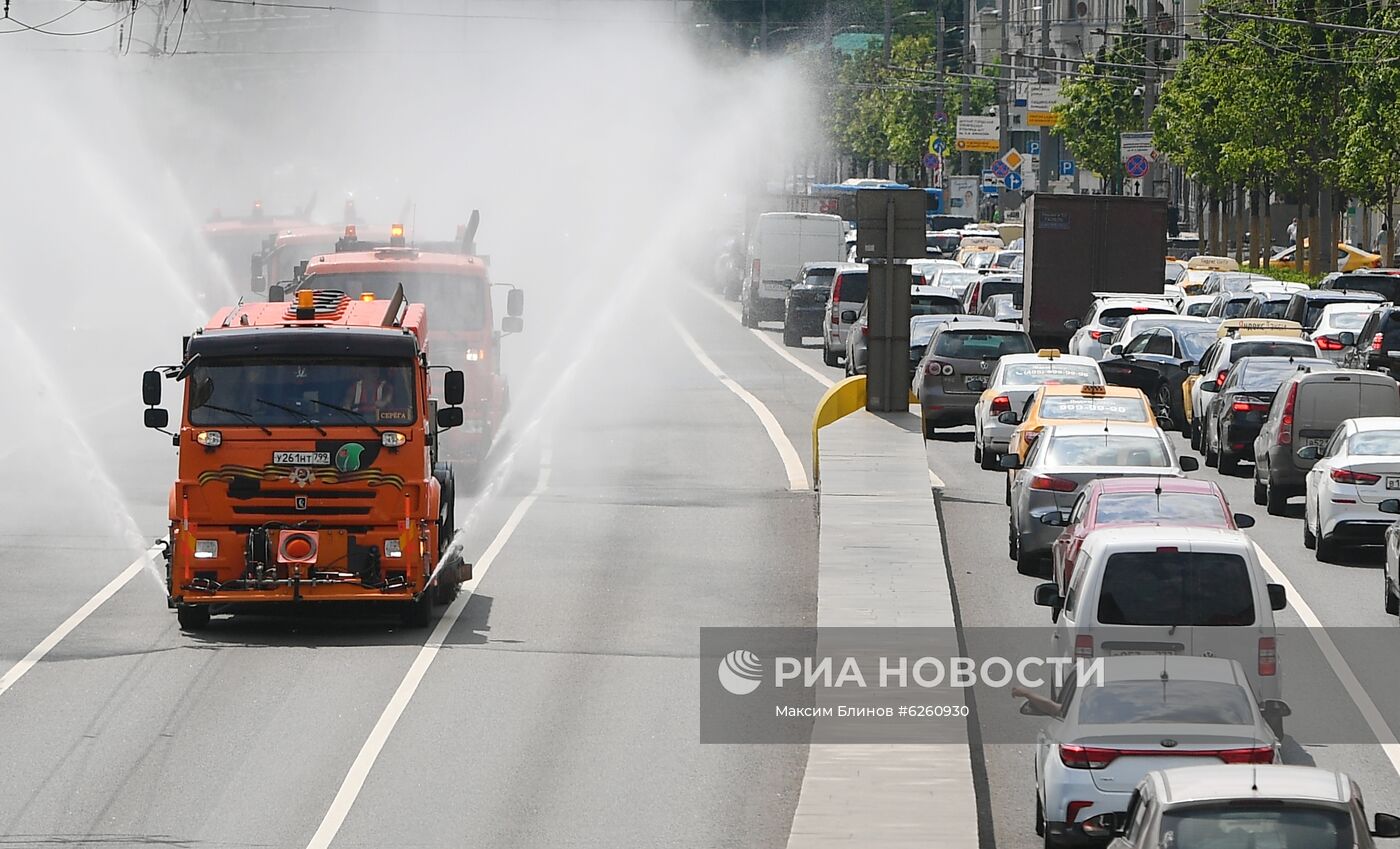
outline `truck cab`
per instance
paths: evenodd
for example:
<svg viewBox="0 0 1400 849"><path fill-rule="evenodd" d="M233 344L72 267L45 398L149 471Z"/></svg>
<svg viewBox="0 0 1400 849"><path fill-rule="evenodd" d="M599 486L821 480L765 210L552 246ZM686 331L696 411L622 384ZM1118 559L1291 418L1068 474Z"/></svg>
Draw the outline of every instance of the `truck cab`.
<svg viewBox="0 0 1400 849"><path fill-rule="evenodd" d="M397 605L407 625L426 626L434 602L450 598L471 569L450 556L455 484L450 466L437 460L441 433L462 421L463 380L460 371L446 371L442 402L433 397L429 377L427 309L406 299L401 289L385 300L355 301L338 292L302 289L293 303L252 303L223 309L186 341L180 363L147 372L143 380L146 426L171 434L178 451L178 472L169 496L168 592L183 629L204 628L212 612L259 604L364 601ZM163 378L179 381L184 407L176 430L168 431L169 414L159 407Z"/></svg>

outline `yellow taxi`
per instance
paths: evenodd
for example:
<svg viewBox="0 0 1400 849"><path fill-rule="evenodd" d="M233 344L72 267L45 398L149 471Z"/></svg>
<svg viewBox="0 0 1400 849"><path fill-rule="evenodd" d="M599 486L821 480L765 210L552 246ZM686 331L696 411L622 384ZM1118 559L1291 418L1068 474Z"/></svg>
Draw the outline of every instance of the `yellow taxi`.
<svg viewBox="0 0 1400 849"><path fill-rule="evenodd" d="M1185 295L1193 295L1198 293L1207 276L1214 272L1221 271L1239 271L1239 263L1230 257L1206 255L1198 255L1187 260L1185 273L1177 282Z"/></svg>
<svg viewBox="0 0 1400 849"><path fill-rule="evenodd" d="M1338 242L1336 259L1337 263L1336 270L1346 272L1367 268L1375 268L1381 266L1382 256L1343 242ZM1291 246L1270 258L1271 264L1288 264L1296 261L1296 246ZM1308 241L1304 240L1304 257L1307 258Z"/></svg>
<svg viewBox="0 0 1400 849"><path fill-rule="evenodd" d="M1299 323L1281 319L1242 318L1223 320L1217 329L1217 338L1256 336L1262 335L1306 338L1307 334ZM1198 373L1187 376L1183 382L1182 391L1184 420L1188 423L1193 421L1192 389L1202 376Z"/></svg>
<svg viewBox="0 0 1400 849"><path fill-rule="evenodd" d="M1144 393L1137 388L1099 385L1051 384L1040 387L1026 401L1022 412L1017 416L1016 429L1011 436L1007 451L1023 461L1028 450L1046 426L1073 423L1121 422L1155 424L1156 417Z"/></svg>

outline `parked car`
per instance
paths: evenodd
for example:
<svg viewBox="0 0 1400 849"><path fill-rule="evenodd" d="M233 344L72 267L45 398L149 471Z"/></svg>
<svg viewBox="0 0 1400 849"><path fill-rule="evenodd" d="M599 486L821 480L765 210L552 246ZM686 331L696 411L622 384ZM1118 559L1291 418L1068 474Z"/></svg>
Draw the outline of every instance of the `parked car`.
<svg viewBox="0 0 1400 849"><path fill-rule="evenodd" d="M1013 472L1008 525L1008 556L1016 562L1018 573L1029 575L1048 575L1051 547L1059 534L1058 526L1041 521L1044 516L1053 515L1072 504L1077 492L1090 481L1107 478L1148 475L1177 476L1198 467L1193 457L1178 458L1165 433L1153 425L1101 423L1090 424L1068 424L1047 428L1028 450L1024 464L1013 454L1004 455L1000 464Z"/></svg>
<svg viewBox="0 0 1400 849"><path fill-rule="evenodd" d="M1288 709L1281 699L1281 678L1274 613L1288 605L1284 586L1269 583L1253 541L1243 531L1201 527L1140 526L1097 530L1086 536L1066 595L1052 582L1039 585L1035 592L1035 603L1049 607L1054 627L1049 657L1112 657L1123 654L1191 655L1237 660L1245 669L1271 729L1281 738Z"/></svg>
<svg viewBox="0 0 1400 849"><path fill-rule="evenodd" d="M1245 770L1233 766L1207 764L1152 770L1138 783L1124 812L1090 816L1083 821L1081 832L1095 840L1113 838L1106 849L1159 849L1163 847L1275 847L1279 849L1375 849L1373 838L1400 838L1400 818L1377 811L1368 831L1366 810L1358 783L1346 774L1318 767L1268 764Z"/></svg>
<svg viewBox="0 0 1400 849"><path fill-rule="evenodd" d="M845 349L846 334L858 316L859 311L866 301L868 292L868 272L866 266L857 264L844 264L836 270L831 291L823 311L823 359L826 365L835 366L839 364Z"/></svg>
<svg viewBox="0 0 1400 849"><path fill-rule="evenodd" d="M1006 450L1016 426L1001 422L998 416L1021 408L1038 387L1045 385L1102 385L1103 376L1098 364L1090 358L1065 356L1055 349L1043 349L1034 354L1014 354L1003 356L988 379L974 411L974 459L985 470L999 469L999 457Z"/></svg>
<svg viewBox="0 0 1400 849"><path fill-rule="evenodd" d="M1208 394L1202 449L1207 466L1217 466L1223 474L1233 473L1241 459L1252 460L1254 444L1278 388L1284 380L1301 370L1316 371L1332 370L1336 366L1327 359L1265 356L1245 356L1233 364L1217 390Z"/></svg>
<svg viewBox="0 0 1400 849"><path fill-rule="evenodd" d="M1082 320L1073 319L1065 323L1066 328L1074 332L1069 343L1069 353L1076 355L1102 359L1110 346L1112 337L1129 316L1136 314L1174 314L1175 310L1168 299L1138 296L1128 297L1105 297L1095 300Z"/></svg>
<svg viewBox="0 0 1400 849"><path fill-rule="evenodd" d="M1109 657L1099 681L1070 679L1055 700L1016 689L1014 693L1028 698L1020 713L1048 718L1037 737L1034 761L1037 819L1036 830L1048 848L1083 843L1088 839L1082 824L1129 810L1135 788L1149 772L1199 764L1272 764L1280 760L1280 743L1265 723L1241 663L1231 659L1204 657ZM1184 849L1231 846L1236 844L1168 840L1151 845Z"/></svg>
<svg viewBox="0 0 1400 849"><path fill-rule="evenodd" d="M1311 336L1324 357L1339 363L1346 362L1347 355L1356 345L1361 327L1369 316L1377 309L1377 305L1370 302L1353 303L1343 302L1326 305Z"/></svg>
<svg viewBox="0 0 1400 849"><path fill-rule="evenodd" d="M1290 378L1279 387L1254 445L1255 462L1253 482L1255 504L1265 505L1270 515L1284 515L1288 498L1306 493L1306 477L1317 457L1300 454L1308 446L1324 447L1328 444L1338 426L1346 419L1379 416L1400 416L1400 386L1389 375L1348 369L1300 373Z"/></svg>
<svg viewBox="0 0 1400 849"><path fill-rule="evenodd" d="M974 420L974 409L986 380L1001 355L1027 353L1034 350L1028 335L1019 326L1003 323L991 322L979 317L955 317L937 326L912 381L912 390L919 400L925 438L933 438L936 428L972 424Z"/></svg>
<svg viewBox="0 0 1400 849"><path fill-rule="evenodd" d="M1041 522L1064 527L1052 545L1052 578L1063 595L1067 594L1075 563L1086 536L1095 529L1136 525L1181 525L1238 529L1252 527L1255 520L1249 515L1232 513L1223 491L1212 481L1183 478L1127 477L1092 481L1081 491L1069 510L1045 515Z"/></svg>
<svg viewBox="0 0 1400 849"><path fill-rule="evenodd" d="M1108 356L1100 362L1107 381L1114 384L1136 388L1149 397L1156 414L1172 418L1172 429L1187 433L1187 421L1183 390L1185 379L1217 338L1215 324L1198 319L1177 317L1171 321L1148 327L1122 345L1116 343L1110 347Z"/></svg>
<svg viewBox="0 0 1400 849"><path fill-rule="evenodd" d="M1342 422L1324 446L1308 445L1298 452L1300 458L1315 461L1307 475L1303 535L1304 547L1315 550L1318 561L1333 561L1345 544L1379 544L1393 521L1378 509L1383 501L1400 495L1400 418L1390 417L1350 418Z"/></svg>

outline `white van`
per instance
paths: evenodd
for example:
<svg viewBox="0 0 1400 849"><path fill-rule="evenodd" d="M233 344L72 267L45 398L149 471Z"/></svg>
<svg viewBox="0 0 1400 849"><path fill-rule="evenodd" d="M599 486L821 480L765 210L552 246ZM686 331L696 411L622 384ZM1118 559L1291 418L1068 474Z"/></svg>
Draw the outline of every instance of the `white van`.
<svg viewBox="0 0 1400 849"><path fill-rule="evenodd" d="M1281 700L1280 672L1274 611L1286 607L1285 587L1268 583L1252 541L1241 531L1198 527L1145 526L1091 531L1085 538L1068 592L1062 599L1054 582L1036 587L1035 603L1049 607L1055 624L1049 656L1079 658L1130 655L1189 655L1222 657L1238 661L1246 671L1269 724L1280 737L1288 708Z"/></svg>
<svg viewBox="0 0 1400 849"><path fill-rule="evenodd" d="M760 214L749 244L748 253L749 261L740 295L743 325L757 328L758 322L782 320L787 292L801 277L803 263L841 261L845 259L844 221L838 215L774 212Z"/></svg>

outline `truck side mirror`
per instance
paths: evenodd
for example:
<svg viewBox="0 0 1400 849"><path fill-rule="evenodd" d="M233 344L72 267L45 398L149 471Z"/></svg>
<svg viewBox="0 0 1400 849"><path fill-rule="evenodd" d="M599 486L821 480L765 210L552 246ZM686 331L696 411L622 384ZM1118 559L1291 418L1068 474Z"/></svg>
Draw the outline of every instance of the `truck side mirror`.
<svg viewBox="0 0 1400 849"><path fill-rule="evenodd" d="M447 404L452 407L458 407L463 403L465 396L465 384L463 372L453 369L446 372L444 383L444 394Z"/></svg>
<svg viewBox="0 0 1400 849"><path fill-rule="evenodd" d="M508 316L502 319L502 333L519 333L523 331L523 319L517 316Z"/></svg>
<svg viewBox="0 0 1400 849"><path fill-rule="evenodd" d="M152 407L145 409L143 419L145 428L161 430L167 427L169 422L169 415L167 410Z"/></svg>
<svg viewBox="0 0 1400 849"><path fill-rule="evenodd" d="M283 285L279 283L270 285L267 291L268 301L276 303L285 301L285 289Z"/></svg>
<svg viewBox="0 0 1400 849"><path fill-rule="evenodd" d="M507 315L511 317L519 317L523 315L524 305L524 291L517 288L511 288L507 295Z"/></svg>
<svg viewBox="0 0 1400 849"><path fill-rule="evenodd" d="M161 376L159 372L154 370L148 370L143 373L142 382L142 394L143 404L150 408L160 404L162 395Z"/></svg>
<svg viewBox="0 0 1400 849"><path fill-rule="evenodd" d="M251 259L251 285L252 291L262 293L266 287L266 282L264 274L264 264L261 255L254 255Z"/></svg>
<svg viewBox="0 0 1400 849"><path fill-rule="evenodd" d="M463 411L460 407L454 406L439 409L436 414L436 423L439 430L444 430L463 425L464 417Z"/></svg>

